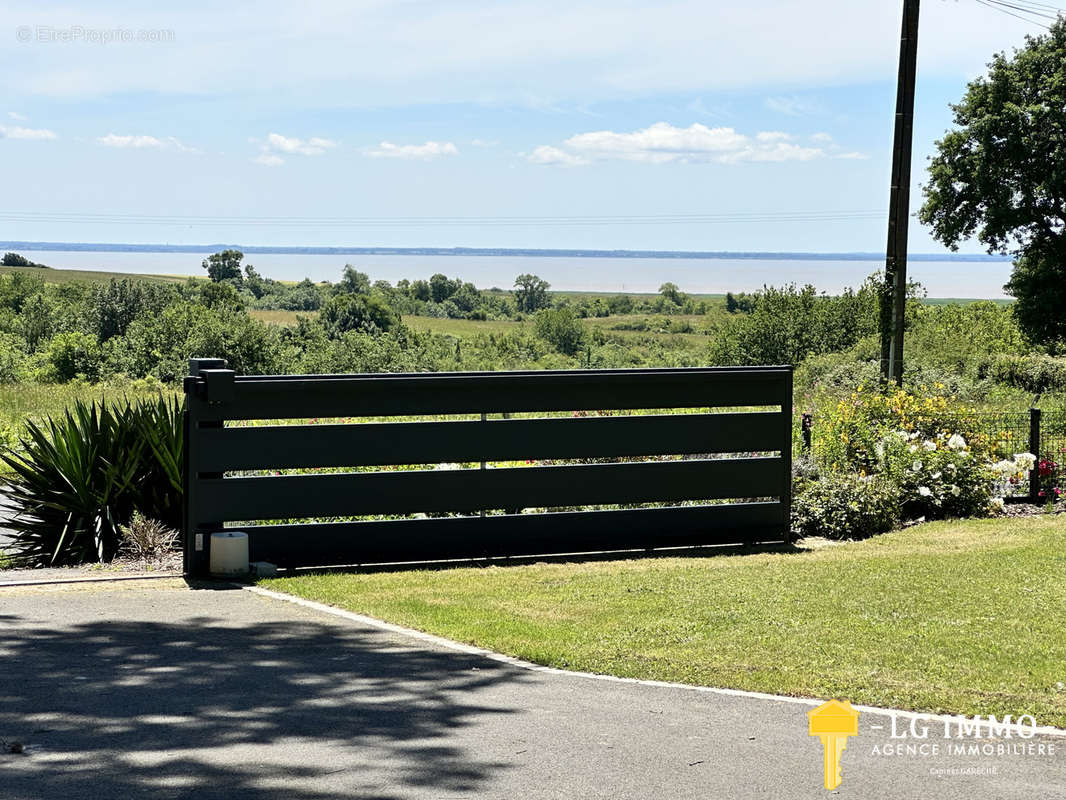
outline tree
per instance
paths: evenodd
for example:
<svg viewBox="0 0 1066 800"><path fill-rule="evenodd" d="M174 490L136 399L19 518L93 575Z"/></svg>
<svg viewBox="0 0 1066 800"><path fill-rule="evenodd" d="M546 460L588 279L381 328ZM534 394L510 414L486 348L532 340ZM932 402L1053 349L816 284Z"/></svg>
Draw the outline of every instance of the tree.
<svg viewBox="0 0 1066 800"><path fill-rule="evenodd" d="M371 290L371 283L368 275L355 269L352 265L346 264L343 271L341 280L337 283L337 290L340 293L355 294L369 294Z"/></svg>
<svg viewBox="0 0 1066 800"><path fill-rule="evenodd" d="M929 166L929 182L923 188L925 200L918 219L931 226L934 237L955 251L960 242L975 236L990 252L1011 253L1016 257L1013 274L1005 289L1017 298L1015 309L1020 328L1035 342L1045 344L1066 341L1066 19L1054 22L1047 35L1026 38L1026 44L1011 55L996 54L986 75L970 83L960 103L952 105L955 127L936 143L937 151Z"/></svg>
<svg viewBox="0 0 1066 800"><path fill-rule="evenodd" d="M686 295L682 293L677 285L671 282L666 282L659 287L659 292L663 300L678 306L682 306L686 299Z"/></svg>
<svg viewBox="0 0 1066 800"><path fill-rule="evenodd" d="M461 282L457 279L453 281L448 279L444 274L437 273L431 276L429 283L432 301L438 303L442 303L446 300L450 299L461 286Z"/></svg>
<svg viewBox="0 0 1066 800"><path fill-rule="evenodd" d="M550 284L546 281L533 274L522 274L517 277L514 284L515 289L514 294L518 311L528 313L534 312L549 305L550 301L548 291Z"/></svg>
<svg viewBox="0 0 1066 800"><path fill-rule="evenodd" d="M274 282L263 278L255 269L253 265L249 264L244 266L244 278L243 282L245 287L256 299L260 299L267 293L269 284Z"/></svg>
<svg viewBox="0 0 1066 800"><path fill-rule="evenodd" d="M552 345L558 351L566 355L573 356L580 349L586 338L586 329L571 307L551 309L545 308L536 313L535 324L535 334Z"/></svg>
<svg viewBox="0 0 1066 800"><path fill-rule="evenodd" d="M341 338L347 331L360 331L368 333L385 332L399 325L399 320L394 311L378 295L352 294L341 294L329 300L320 311L320 320L330 338Z"/></svg>
<svg viewBox="0 0 1066 800"><path fill-rule="evenodd" d="M7 267L32 267L37 265L19 254L12 252L6 252L0 261L0 265Z"/></svg>
<svg viewBox="0 0 1066 800"><path fill-rule="evenodd" d="M242 296L231 283L212 282L203 286L200 293L200 302L207 307L221 310L226 309L240 311L245 308L245 302Z"/></svg>
<svg viewBox="0 0 1066 800"><path fill-rule="evenodd" d="M115 336L124 335L130 325L138 316L159 314L173 298L175 293L169 286L131 279L112 279L106 284L96 284L89 292L85 302L85 315L90 328L95 334L98 341L102 343ZM203 290L223 285L211 283L206 285ZM233 287L224 285L233 292Z"/></svg>
<svg viewBox="0 0 1066 800"><path fill-rule="evenodd" d="M241 281L242 277L241 261L245 255L240 251L235 249L228 249L211 255L202 262L202 267L207 271L210 278L214 282L219 282L225 280Z"/></svg>

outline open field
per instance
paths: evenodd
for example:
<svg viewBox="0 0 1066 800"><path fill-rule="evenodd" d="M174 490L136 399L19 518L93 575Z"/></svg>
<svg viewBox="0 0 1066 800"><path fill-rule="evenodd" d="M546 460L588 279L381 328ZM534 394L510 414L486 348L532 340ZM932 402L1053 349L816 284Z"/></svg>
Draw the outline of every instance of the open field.
<svg viewBox="0 0 1066 800"><path fill-rule="evenodd" d="M301 316L310 318L314 318L316 312L301 312L281 310L260 310L252 309L247 312L250 316L264 323L285 326L296 325L298 320Z"/></svg>
<svg viewBox="0 0 1066 800"><path fill-rule="evenodd" d="M1041 724L1066 725L1066 640L1060 635L1066 619L1066 515L1027 518L957 521L928 524L862 541L790 552L579 563L560 563L354 574L315 574L264 581L262 585L554 667L618 675L807 696L836 696L857 702L935 712L1033 714Z"/></svg>
<svg viewBox="0 0 1066 800"><path fill-rule="evenodd" d="M132 279L148 280L171 283L183 283L188 280L188 276L144 274L137 274L101 271L62 269L54 269L43 267L12 267L0 266L0 275L17 274L28 274L37 277L50 284L58 284L75 281L88 282L106 282L111 280Z"/></svg>
<svg viewBox="0 0 1066 800"><path fill-rule="evenodd" d="M133 381L126 384L102 384L92 385L76 381L62 384L40 383L0 384L0 435L6 430L21 432L24 424L28 419L39 422L51 416L60 415L78 399L88 402L95 400L112 401L133 400L157 396L161 390L168 395L178 394L180 390L160 389L147 382Z"/></svg>

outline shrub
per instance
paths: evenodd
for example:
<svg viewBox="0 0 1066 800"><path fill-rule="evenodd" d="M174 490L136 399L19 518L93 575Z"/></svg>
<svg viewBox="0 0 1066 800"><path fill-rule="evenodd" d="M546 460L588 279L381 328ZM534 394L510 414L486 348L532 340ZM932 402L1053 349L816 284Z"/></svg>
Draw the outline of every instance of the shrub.
<svg viewBox="0 0 1066 800"><path fill-rule="evenodd" d="M383 299L377 295L348 293L338 295L328 301L319 312L320 321L331 338L341 338L346 332L357 331L374 334L387 331L399 325L399 318Z"/></svg>
<svg viewBox="0 0 1066 800"><path fill-rule="evenodd" d="M574 355L583 344L586 338L586 328L571 308L556 308L554 309L543 309L537 312L535 320L535 335L552 345L558 352L570 356Z"/></svg>
<svg viewBox="0 0 1066 800"><path fill-rule="evenodd" d="M887 393L861 386L846 396L832 399L818 410L813 431L813 451L826 467L843 470L875 470L879 459L876 451L887 435L899 431L909 434L914 433L928 439L943 433L960 433L966 438L969 448L977 456L987 456L994 443L972 431L959 429L967 414L972 414L973 409L939 393L944 387L933 386L931 392L918 394L898 389Z"/></svg>
<svg viewBox="0 0 1066 800"><path fill-rule="evenodd" d="M173 527L181 523L182 416L179 401L161 399L134 404L76 403L59 418L50 418L42 427L28 421L20 452L5 452L0 457L14 475L5 479L9 501L17 513L7 525L14 531L11 550L18 561L34 565L65 564L111 560L118 549L119 528L136 509Z"/></svg>
<svg viewBox="0 0 1066 800"><path fill-rule="evenodd" d="M68 382L78 377L84 378L90 381L95 381L99 378L102 359L101 349L94 337L80 332L64 332L56 335L49 343L45 356L50 369L52 380L63 383Z"/></svg>
<svg viewBox="0 0 1066 800"><path fill-rule="evenodd" d="M979 366L979 375L986 376L997 382L1017 387L1030 392L1041 392L1066 390L1066 358L1035 354L1021 356L1017 355L999 354L987 360Z"/></svg>
<svg viewBox="0 0 1066 800"><path fill-rule="evenodd" d="M799 536L821 536L832 539L863 538L893 530L900 522L898 489L889 481L850 472L825 473L819 480L800 480L797 485L792 508L792 531Z"/></svg>
<svg viewBox="0 0 1066 800"><path fill-rule="evenodd" d="M179 534L177 530L169 527L158 521L146 517L138 511L134 511L129 524L120 526L120 538L119 553L144 563L157 564L163 561L167 555L175 549Z"/></svg>
<svg viewBox="0 0 1066 800"><path fill-rule="evenodd" d="M106 343L105 354L109 372L138 377L154 376L165 382L178 382L186 375L188 359L192 357L215 357L225 359L239 375L269 374L279 372L281 353L278 327L263 324L241 312L213 309L198 304L174 303L157 316L138 317L130 326L125 336L115 336Z"/></svg>
<svg viewBox="0 0 1066 800"><path fill-rule="evenodd" d="M941 433L929 438L913 433L898 431L885 437L877 446L880 474L893 481L899 489L901 513L905 519L983 516L987 514L995 486L993 469L987 459L975 457L964 437L958 434Z"/></svg>
<svg viewBox="0 0 1066 800"><path fill-rule="evenodd" d="M0 331L0 383L10 383L17 382L22 376L27 366L27 357L25 341L17 335Z"/></svg>
<svg viewBox="0 0 1066 800"><path fill-rule="evenodd" d="M172 287L143 280L125 279L112 279L107 284L95 285L88 291L85 302L85 314L89 328L101 343L115 336L123 336L134 320L139 317L160 314L176 293Z"/></svg>

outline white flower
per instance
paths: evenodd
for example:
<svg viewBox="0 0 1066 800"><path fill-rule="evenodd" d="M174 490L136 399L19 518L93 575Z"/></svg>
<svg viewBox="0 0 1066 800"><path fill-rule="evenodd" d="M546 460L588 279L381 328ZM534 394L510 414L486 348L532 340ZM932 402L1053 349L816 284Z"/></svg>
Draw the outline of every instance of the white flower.
<svg viewBox="0 0 1066 800"><path fill-rule="evenodd" d="M942 474L939 471L934 473L930 476L931 480L937 480L941 478Z"/></svg>
<svg viewBox="0 0 1066 800"><path fill-rule="evenodd" d="M990 499L990 505L991 509L998 512L1002 512L1005 508L1005 503L1004 499L1000 497Z"/></svg>
<svg viewBox="0 0 1066 800"><path fill-rule="evenodd" d="M907 432L902 430L898 430L893 433L902 440L907 441L910 437Z"/></svg>
<svg viewBox="0 0 1066 800"><path fill-rule="evenodd" d="M947 446L953 450L961 450L966 448L967 446L966 440L960 434L954 434L948 439Z"/></svg>
<svg viewBox="0 0 1066 800"><path fill-rule="evenodd" d="M925 451L929 452L936 451L937 447L936 443L930 440L925 440L922 445Z"/></svg>
<svg viewBox="0 0 1066 800"><path fill-rule="evenodd" d="M1019 470L1015 461L1002 460L992 465L991 469L995 472L1003 476L1012 476Z"/></svg>
<svg viewBox="0 0 1066 800"><path fill-rule="evenodd" d="M932 496L932 491L928 487L922 486L918 488L919 495L923 497L928 497Z"/></svg>
<svg viewBox="0 0 1066 800"><path fill-rule="evenodd" d="M921 471L924 466L922 460L914 460L911 466L913 471L917 472Z"/></svg>
<svg viewBox="0 0 1066 800"><path fill-rule="evenodd" d="M915 444L911 444L908 449L909 449L909 452L914 453L918 451L918 446Z"/></svg>
<svg viewBox="0 0 1066 800"><path fill-rule="evenodd" d="M1022 472L1030 470L1033 468L1036 462L1036 457L1032 454L1027 452L1015 454L1014 461L1018 471Z"/></svg>
<svg viewBox="0 0 1066 800"><path fill-rule="evenodd" d="M949 462L944 466L944 470L952 474L956 472L957 468L954 463Z"/></svg>
<svg viewBox="0 0 1066 800"><path fill-rule="evenodd" d="M918 438L919 437L919 433L918 432L914 432L909 434L907 438L912 441Z"/></svg>
<svg viewBox="0 0 1066 800"><path fill-rule="evenodd" d="M952 484L949 488L949 490L953 496L959 496L961 493L961 489L958 485Z"/></svg>

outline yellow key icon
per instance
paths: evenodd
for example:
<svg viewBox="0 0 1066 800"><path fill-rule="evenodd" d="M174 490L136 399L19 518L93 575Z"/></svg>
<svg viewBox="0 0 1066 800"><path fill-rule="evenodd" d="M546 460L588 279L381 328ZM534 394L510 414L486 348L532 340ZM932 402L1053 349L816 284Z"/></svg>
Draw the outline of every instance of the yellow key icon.
<svg viewBox="0 0 1066 800"><path fill-rule="evenodd" d="M850 701L831 700L808 712L809 722L809 735L820 737L824 753L824 771L825 788L832 791L841 784L840 757L846 746L847 737L857 735L859 712L852 708Z"/></svg>

